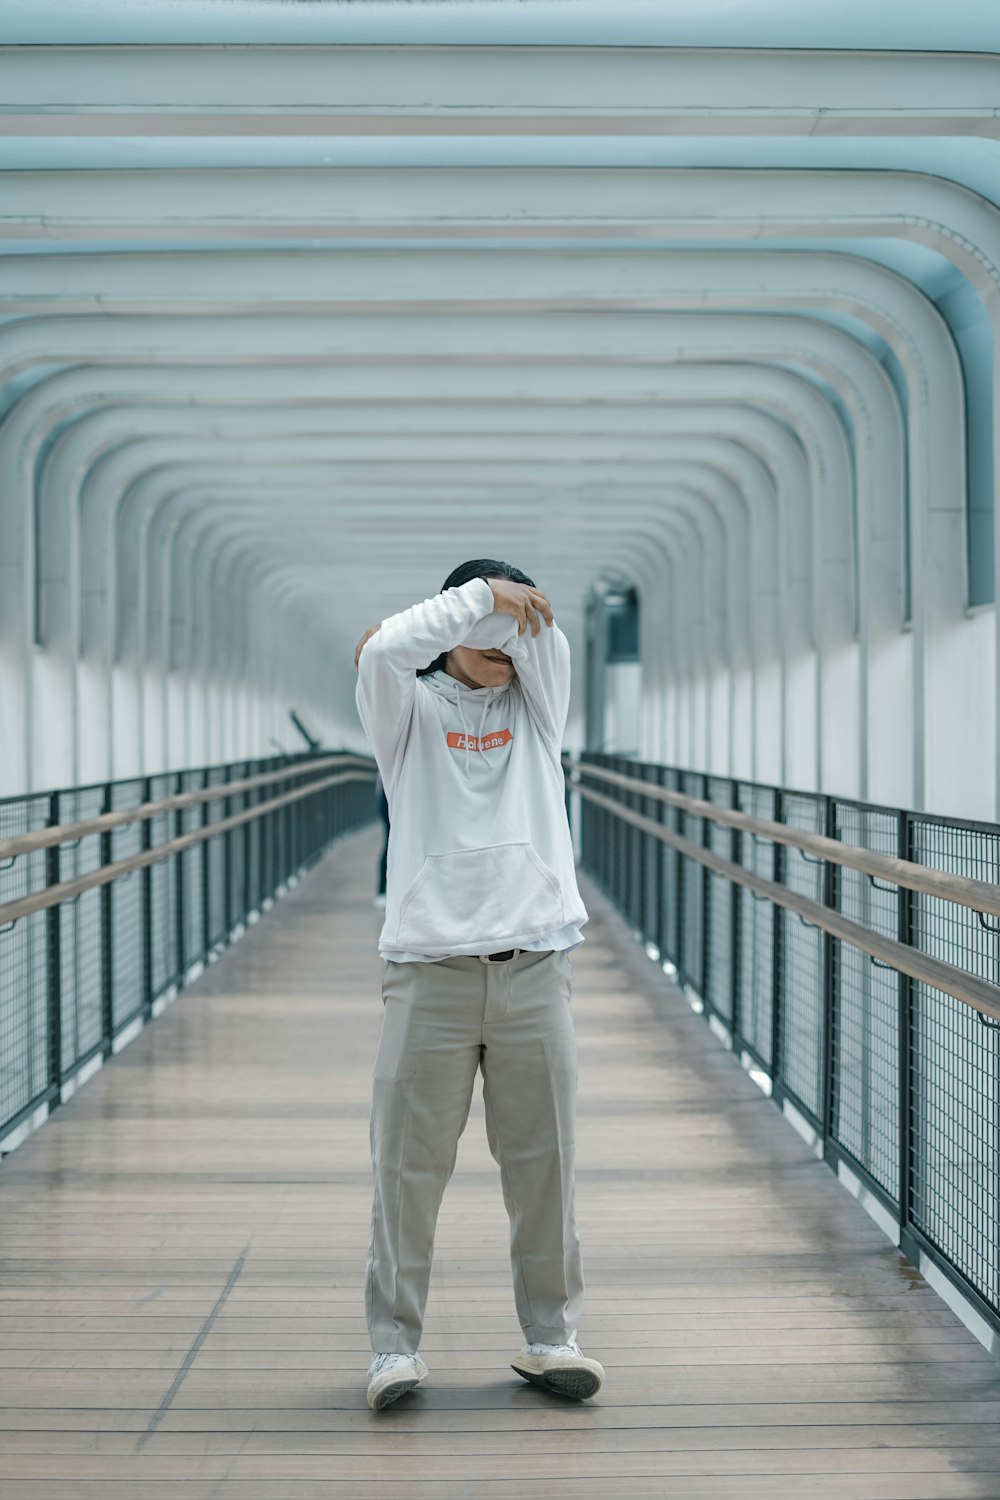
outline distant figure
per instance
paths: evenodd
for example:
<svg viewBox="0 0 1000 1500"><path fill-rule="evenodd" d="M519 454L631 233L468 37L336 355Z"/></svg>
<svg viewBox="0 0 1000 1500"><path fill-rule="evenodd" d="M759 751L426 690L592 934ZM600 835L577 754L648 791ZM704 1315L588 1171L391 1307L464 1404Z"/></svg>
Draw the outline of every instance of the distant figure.
<svg viewBox="0 0 1000 1500"><path fill-rule="evenodd" d="M381 773L377 773L375 784L375 791L379 813L385 828L383 846L379 867L378 888L374 903L376 907L384 908L386 904L388 848L390 825L388 801L385 793Z"/></svg>
<svg viewBox="0 0 1000 1500"><path fill-rule="evenodd" d="M366 1280L366 1311L374 1358L368 1372L368 1404L379 1412L428 1377L419 1350L437 1215L468 1114L477 1072L483 1071L488 1142L498 1164L511 1227L510 1246L516 1308L526 1343L510 1363L521 1377L560 1395L584 1399L599 1391L605 1374L575 1343L584 1287L574 1204L574 1111L577 1073L569 952L581 943L587 914L579 894L566 812L561 750L569 704L570 656L566 637L554 624L550 601L522 572L502 562L479 559L456 568L437 595L368 629L356 650L358 709L391 801L393 827L385 922L380 938L384 1016L374 1069L371 1133L375 1192Z"/></svg>

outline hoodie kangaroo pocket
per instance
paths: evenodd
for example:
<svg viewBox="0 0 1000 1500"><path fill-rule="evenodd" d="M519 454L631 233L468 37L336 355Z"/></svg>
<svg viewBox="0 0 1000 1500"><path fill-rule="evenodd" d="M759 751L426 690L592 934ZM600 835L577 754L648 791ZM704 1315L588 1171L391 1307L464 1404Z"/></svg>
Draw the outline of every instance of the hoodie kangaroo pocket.
<svg viewBox="0 0 1000 1500"><path fill-rule="evenodd" d="M416 951L434 951L513 938L526 938L565 926L563 897L558 879L527 841L429 855L402 899L397 941L399 947Z"/></svg>

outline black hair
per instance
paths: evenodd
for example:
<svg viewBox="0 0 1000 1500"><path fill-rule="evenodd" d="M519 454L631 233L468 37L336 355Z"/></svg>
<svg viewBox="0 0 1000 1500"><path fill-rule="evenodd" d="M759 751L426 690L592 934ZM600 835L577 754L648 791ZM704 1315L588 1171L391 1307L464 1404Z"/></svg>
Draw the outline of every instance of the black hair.
<svg viewBox="0 0 1000 1500"><path fill-rule="evenodd" d="M536 588L535 582L520 570L508 563L492 559L476 559L464 562L457 567L449 574L441 588L442 593L452 588L460 587L476 578L489 579L504 579ZM444 652L428 666L417 671L417 676L423 676L435 671L444 669L447 652Z"/></svg>

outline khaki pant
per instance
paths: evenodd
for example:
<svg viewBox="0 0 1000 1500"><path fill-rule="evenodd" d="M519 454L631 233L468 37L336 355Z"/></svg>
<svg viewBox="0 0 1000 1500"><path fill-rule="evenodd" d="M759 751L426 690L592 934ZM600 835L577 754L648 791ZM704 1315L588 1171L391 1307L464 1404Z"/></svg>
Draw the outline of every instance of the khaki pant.
<svg viewBox="0 0 1000 1500"><path fill-rule="evenodd" d="M452 957L433 963L388 963L383 981L384 1017L374 1068L371 1134L374 1182L371 1242L366 1273L366 1311L373 1350L415 1354L420 1342L437 1216L445 1187L454 1169L458 1140L466 1124L477 1070L482 1069L489 1146L498 1163L511 1230L510 1246L516 1309L527 1342L563 1343L575 1335L583 1298L583 1278L574 1211L574 1127L576 1048L570 1008L571 968L568 954L527 952L508 962L483 964L478 957Z"/></svg>

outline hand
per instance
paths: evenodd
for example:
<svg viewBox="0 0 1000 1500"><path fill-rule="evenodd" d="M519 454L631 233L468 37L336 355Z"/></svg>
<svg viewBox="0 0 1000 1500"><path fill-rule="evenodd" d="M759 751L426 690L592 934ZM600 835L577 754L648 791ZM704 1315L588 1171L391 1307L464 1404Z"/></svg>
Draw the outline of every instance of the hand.
<svg viewBox="0 0 1000 1500"><path fill-rule="evenodd" d="M366 630L356 647L354 661L356 672L359 668L359 661L362 650L368 640L381 629L381 621L379 624Z"/></svg>
<svg viewBox="0 0 1000 1500"><path fill-rule="evenodd" d="M494 612L506 613L517 619L519 636L529 624L533 636L537 636L541 629L541 615L550 628L554 623L553 612L548 598L538 589L506 579L486 579L494 596Z"/></svg>

